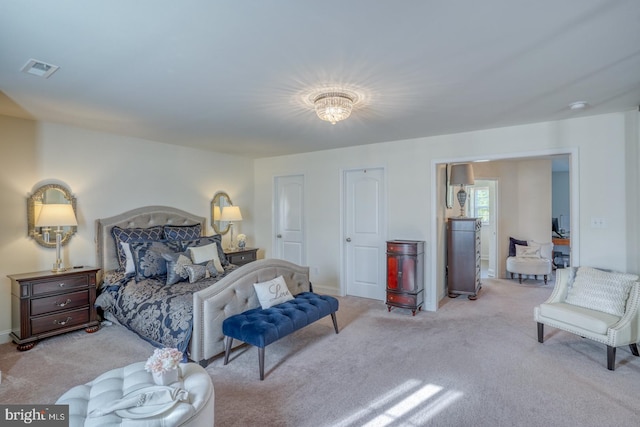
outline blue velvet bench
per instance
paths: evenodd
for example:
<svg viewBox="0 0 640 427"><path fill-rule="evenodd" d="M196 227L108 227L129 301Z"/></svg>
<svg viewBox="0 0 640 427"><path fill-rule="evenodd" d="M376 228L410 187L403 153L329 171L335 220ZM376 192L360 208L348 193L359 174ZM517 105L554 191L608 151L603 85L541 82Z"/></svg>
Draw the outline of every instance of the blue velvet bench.
<svg viewBox="0 0 640 427"><path fill-rule="evenodd" d="M338 300L332 296L320 295L310 292L302 292L289 301L264 309L259 307L227 318L223 321L222 329L226 339L224 365L228 364L233 338L254 346L258 347L260 380L264 380L264 351L266 346L330 314L336 334L339 333L335 314L339 307Z"/></svg>

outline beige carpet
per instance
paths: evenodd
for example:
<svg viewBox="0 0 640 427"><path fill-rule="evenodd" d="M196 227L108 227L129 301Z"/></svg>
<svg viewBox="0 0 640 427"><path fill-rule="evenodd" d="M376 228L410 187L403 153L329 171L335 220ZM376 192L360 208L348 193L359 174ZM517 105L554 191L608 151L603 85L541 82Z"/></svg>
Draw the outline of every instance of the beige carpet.
<svg viewBox="0 0 640 427"><path fill-rule="evenodd" d="M324 319L266 347L265 381L259 381L256 348L244 347L235 350L227 367L217 358L207 368L215 384L216 426L513 426L637 426L640 413L640 359L631 355L628 347L618 349L616 372L606 370L606 346L547 327L545 344L538 344L532 308L547 298L553 286L529 279L520 286L517 281L485 279L478 300L470 301L464 297L446 299L438 313L420 312L414 318L409 311L394 309L389 313L382 302L350 297L340 298L338 317L341 334L334 334L330 319ZM135 335L117 326L110 326L92 335L80 331L42 341L31 351L19 353L12 344L0 345L0 368L3 374L0 396L1 403L53 403L68 387L89 381L106 370L148 358L153 348Z"/></svg>

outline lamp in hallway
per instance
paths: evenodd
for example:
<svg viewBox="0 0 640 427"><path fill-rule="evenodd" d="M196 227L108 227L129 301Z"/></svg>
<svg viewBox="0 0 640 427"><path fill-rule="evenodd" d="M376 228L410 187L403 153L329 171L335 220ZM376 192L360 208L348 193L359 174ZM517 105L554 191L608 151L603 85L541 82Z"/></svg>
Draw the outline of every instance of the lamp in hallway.
<svg viewBox="0 0 640 427"><path fill-rule="evenodd" d="M460 185L460 189L457 193L457 198L460 205L460 217L465 217L464 207L467 197L465 186L474 184L474 175L472 165L469 163L462 163L460 164L454 164L451 169L450 182L451 185Z"/></svg>
<svg viewBox="0 0 640 427"><path fill-rule="evenodd" d="M61 243L63 230L62 227L69 226L76 226L78 225L73 207L71 204L43 204L35 224L36 227L42 227L46 228L57 227L54 231L56 235L56 260L53 266L52 272L62 272L67 270L63 266L61 255Z"/></svg>
<svg viewBox="0 0 640 427"><path fill-rule="evenodd" d="M223 221L228 222L230 226L230 231L231 235L228 250L237 250L234 234L234 222L238 221L242 221L242 217L241 212L238 206L224 206L221 211L220 220Z"/></svg>

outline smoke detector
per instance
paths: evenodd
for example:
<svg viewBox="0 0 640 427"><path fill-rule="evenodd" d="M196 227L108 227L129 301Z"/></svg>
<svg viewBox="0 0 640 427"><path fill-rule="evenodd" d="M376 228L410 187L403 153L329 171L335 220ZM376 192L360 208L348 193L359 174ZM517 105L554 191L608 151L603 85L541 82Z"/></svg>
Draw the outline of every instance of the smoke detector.
<svg viewBox="0 0 640 427"><path fill-rule="evenodd" d="M59 66L46 63L45 62L33 59L31 59L22 67L21 71L30 74L41 77L46 78L50 77L53 73L59 69Z"/></svg>
<svg viewBox="0 0 640 427"><path fill-rule="evenodd" d="M585 109L588 105L588 103L584 101L577 101L570 104L569 103L569 108L572 110L581 110Z"/></svg>

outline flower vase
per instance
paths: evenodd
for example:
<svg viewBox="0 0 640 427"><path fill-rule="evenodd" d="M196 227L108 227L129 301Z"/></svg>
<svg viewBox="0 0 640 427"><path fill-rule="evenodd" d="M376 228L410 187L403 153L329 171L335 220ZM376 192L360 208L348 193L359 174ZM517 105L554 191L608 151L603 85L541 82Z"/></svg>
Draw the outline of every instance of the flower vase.
<svg viewBox="0 0 640 427"><path fill-rule="evenodd" d="M173 383L178 381L179 376L179 372L178 368L174 368L164 372L153 372L152 374L155 384L164 386L169 385Z"/></svg>
<svg viewBox="0 0 640 427"><path fill-rule="evenodd" d="M246 245L246 242L243 240L239 241L238 242L238 248L240 249L244 249Z"/></svg>

